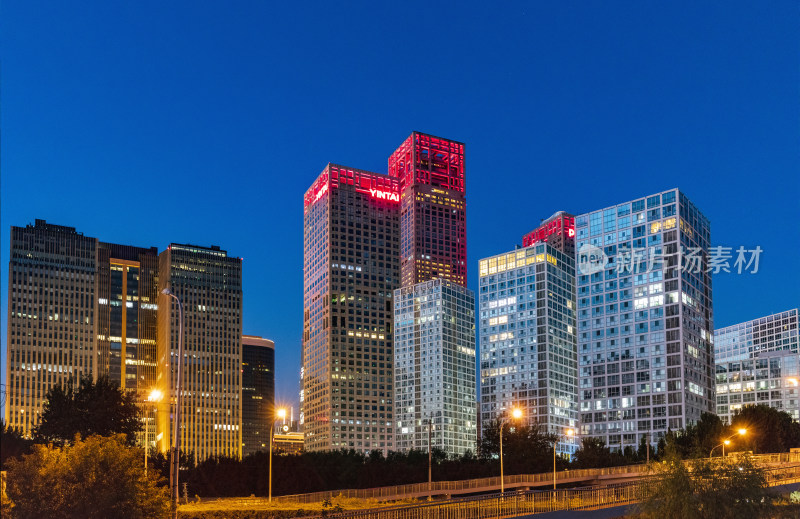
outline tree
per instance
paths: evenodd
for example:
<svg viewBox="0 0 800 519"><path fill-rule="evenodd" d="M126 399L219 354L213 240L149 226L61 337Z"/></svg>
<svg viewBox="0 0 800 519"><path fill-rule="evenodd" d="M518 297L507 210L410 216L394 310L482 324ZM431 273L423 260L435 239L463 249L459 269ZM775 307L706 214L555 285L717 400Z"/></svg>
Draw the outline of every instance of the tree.
<svg viewBox="0 0 800 519"><path fill-rule="evenodd" d="M757 453L772 453L785 452L794 447L800 447L800 423L794 422L789 414L766 405L760 403L759 405L747 406L736 411L731 421L731 434L740 428L746 428L747 432L744 437L736 439L736 445L732 446L731 450L747 450Z"/></svg>
<svg viewBox="0 0 800 519"><path fill-rule="evenodd" d="M128 519L162 518L169 509L169 500L166 487L158 487L158 476L152 472L145 476L140 449L126 445L127 438L122 434L109 437L92 436L84 440L77 436L69 446L59 447L40 445L34 446L32 454L24 455L21 460L9 460L7 490L8 496L14 504L13 515L21 519L45 517L100 519L110 517Z"/></svg>
<svg viewBox="0 0 800 519"><path fill-rule="evenodd" d="M95 383L88 377L83 377L76 389L72 378L63 385L54 386L48 391L40 422L35 431L35 436L39 442L51 442L61 446L67 443L78 434L85 437L95 434L106 436L124 434L129 445L134 445L136 433L142 428L135 394L121 390L106 377L101 377Z"/></svg>
<svg viewBox="0 0 800 519"><path fill-rule="evenodd" d="M712 413L703 412L699 421L691 428L692 436L692 457L699 458L708 457L711 450L716 446L724 439L732 435L736 431L730 431L718 416Z"/></svg>
<svg viewBox="0 0 800 519"><path fill-rule="evenodd" d="M503 428L504 474L512 474L546 472L552 470L552 454L553 444L557 439L556 435L547 433L538 425L517 425L508 422ZM497 420L492 420L485 425L482 436L480 450L481 456L485 459L493 459L499 456L499 424ZM561 464L565 463L562 459Z"/></svg>
<svg viewBox="0 0 800 519"><path fill-rule="evenodd" d="M763 469L756 467L747 457L734 460L716 460L712 461L701 459L692 461L691 470L673 452L663 464L656 467L659 473L651 487L652 493L640 506L640 516L644 518L707 519L742 517L754 518L769 517L774 510L774 495L770 492Z"/></svg>
<svg viewBox="0 0 800 519"><path fill-rule="evenodd" d="M601 439L590 437L586 437L581 440L581 446L575 453L573 457L573 465L577 468L598 468L622 465L635 462L634 455L631 451L627 457L620 453L611 451Z"/></svg>
<svg viewBox="0 0 800 519"><path fill-rule="evenodd" d="M0 421L0 425L2 429L0 433L0 445L2 445L2 449L0 449L0 467L4 468L8 460L12 458L17 458L24 454L29 453L33 443L32 440L24 438L20 429L7 426L4 421Z"/></svg>

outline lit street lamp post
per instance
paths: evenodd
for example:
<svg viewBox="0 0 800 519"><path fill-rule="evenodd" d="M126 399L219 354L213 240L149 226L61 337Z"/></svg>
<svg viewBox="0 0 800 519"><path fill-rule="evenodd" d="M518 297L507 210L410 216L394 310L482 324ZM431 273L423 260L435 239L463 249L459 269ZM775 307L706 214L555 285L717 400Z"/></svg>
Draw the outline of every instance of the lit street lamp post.
<svg viewBox="0 0 800 519"><path fill-rule="evenodd" d="M428 422L428 501L432 500L432 440L432 417L429 417Z"/></svg>
<svg viewBox="0 0 800 519"><path fill-rule="evenodd" d="M147 422L147 414L148 410L146 408L145 413L145 433L144 444L145 442L144 450L145 454L144 460L144 464L145 476L147 476L148 468L148 454L149 438ZM163 394L159 389L153 389L147 398L147 401L156 404L162 400ZM154 420L156 419L155 412L154 413Z"/></svg>
<svg viewBox="0 0 800 519"><path fill-rule="evenodd" d="M271 422L270 430L269 443L269 465L268 500L271 504L272 500L272 461L273 441L275 424L277 420L285 418L286 414L286 410L282 408L279 409Z"/></svg>
<svg viewBox="0 0 800 519"><path fill-rule="evenodd" d="M553 489L556 490L556 448L558 441L562 436L573 437L575 432L571 427L565 431L565 435L557 435L553 445Z"/></svg>
<svg viewBox="0 0 800 519"><path fill-rule="evenodd" d="M177 509L179 501L179 466L180 444L181 397L182 368L183 360L183 308L181 300L168 288L164 288L161 293L172 298L177 302L179 313L178 352L176 382L176 404L175 413L173 421L173 447L171 453L171 469L170 469L172 492L172 501L175 508L175 515L177 518Z"/></svg>
<svg viewBox="0 0 800 519"><path fill-rule="evenodd" d="M725 458L725 446L730 444L731 439L737 436L743 436L746 434L747 430L743 428L740 428L737 433L722 441L722 443L713 447L710 452L709 458L711 458L714 450L718 447L722 447L722 457Z"/></svg>
<svg viewBox="0 0 800 519"><path fill-rule="evenodd" d="M501 486L501 494L505 493L504 492L504 477L503 454L503 429L505 424L508 419L507 417L498 417L499 425L499 450L500 464ZM518 419L522 416L522 412L518 407L512 410L511 415L513 419Z"/></svg>

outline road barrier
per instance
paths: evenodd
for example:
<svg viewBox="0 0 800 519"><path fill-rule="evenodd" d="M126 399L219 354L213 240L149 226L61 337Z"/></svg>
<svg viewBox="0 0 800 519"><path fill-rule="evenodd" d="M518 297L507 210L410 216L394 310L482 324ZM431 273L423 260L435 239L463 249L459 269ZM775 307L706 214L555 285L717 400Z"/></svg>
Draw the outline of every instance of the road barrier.
<svg viewBox="0 0 800 519"><path fill-rule="evenodd" d="M411 505L354 511L327 515L328 519L494 519L557 511L587 510L634 504L647 498L658 483L657 478L650 477L640 481L597 488L588 488L510 492L485 496L463 498ZM777 467L766 470L768 485L774 486L800 482L800 466L794 465L786 467Z"/></svg>
<svg viewBox="0 0 800 519"><path fill-rule="evenodd" d="M412 497L462 494L484 492L500 488L500 477L492 477L457 481L441 481L430 483L422 483L364 489L347 489L273 497L274 501L282 503L304 504L320 502L339 496L358 499L375 499L380 501L399 500ZM586 480L607 479L617 476L622 477L638 477L649 472L646 464L592 469L564 470L556 473L556 481L564 483ZM553 472L535 474L504 476L504 484L505 488L534 487L553 483ZM754 464L767 465L794 462L800 463L800 452L790 453L755 455L750 457ZM685 463L691 463L690 459Z"/></svg>

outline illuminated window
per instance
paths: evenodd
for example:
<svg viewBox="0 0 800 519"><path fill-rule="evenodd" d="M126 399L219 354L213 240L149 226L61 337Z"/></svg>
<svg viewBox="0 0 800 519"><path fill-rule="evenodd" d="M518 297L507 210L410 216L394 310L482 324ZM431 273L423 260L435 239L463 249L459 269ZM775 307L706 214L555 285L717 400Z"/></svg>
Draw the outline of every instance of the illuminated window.
<svg viewBox="0 0 800 519"><path fill-rule="evenodd" d="M652 234L661 231L662 227L662 226L661 222L652 222L651 224L650 233Z"/></svg>

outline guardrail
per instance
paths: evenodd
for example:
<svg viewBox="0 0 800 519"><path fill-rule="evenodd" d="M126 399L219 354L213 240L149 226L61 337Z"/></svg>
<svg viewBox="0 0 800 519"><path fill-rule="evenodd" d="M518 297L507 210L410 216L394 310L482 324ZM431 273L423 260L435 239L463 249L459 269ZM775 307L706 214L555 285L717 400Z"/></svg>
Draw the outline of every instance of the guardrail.
<svg viewBox="0 0 800 519"><path fill-rule="evenodd" d="M387 500L394 500L425 495L451 495L455 493L470 493L500 487L500 476L456 481L442 481L421 483L364 489L347 489L273 497L274 502L303 504L319 502L339 496L349 498ZM632 465L593 469L579 469L556 472L556 482L576 481L616 476L637 475L648 472L647 464ZM537 486L553 482L553 472L534 474L504 476L504 486L511 488L528 485ZM800 453L773 454L755 455L750 457L754 463L763 465L791 462L800 462ZM691 463L690 459L685 463Z"/></svg>
<svg viewBox="0 0 800 519"><path fill-rule="evenodd" d="M586 510L633 504L646 499L658 483L657 479L651 477L644 480L599 488L591 488L527 491L476 497L461 498L438 502L347 512L327 516L330 519L493 519L557 511ZM800 466L767 469L767 482L771 486L800 482Z"/></svg>

